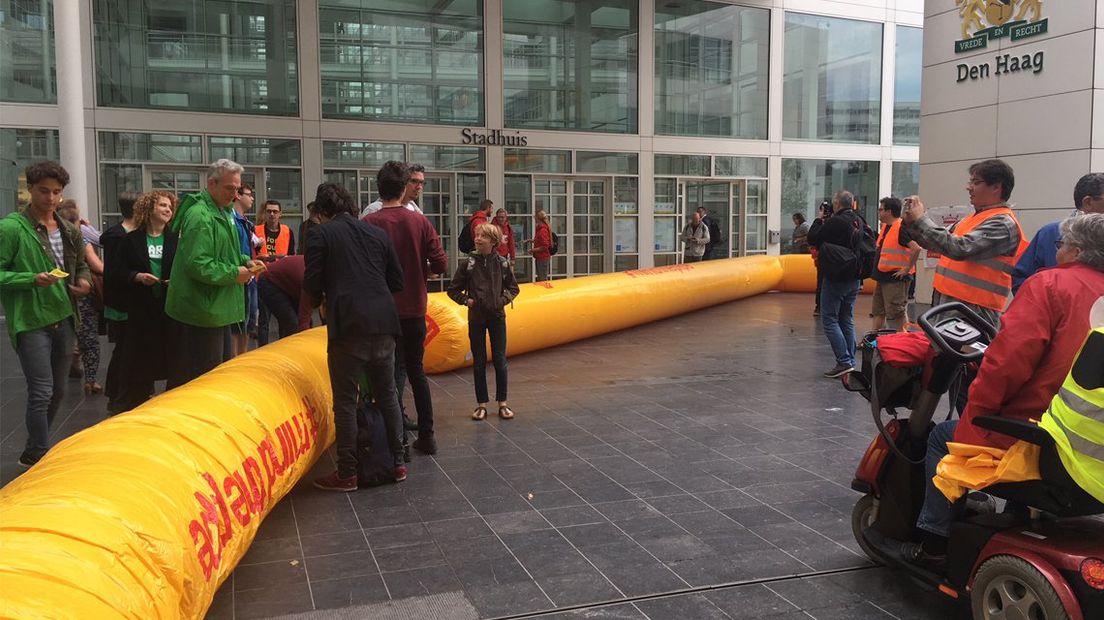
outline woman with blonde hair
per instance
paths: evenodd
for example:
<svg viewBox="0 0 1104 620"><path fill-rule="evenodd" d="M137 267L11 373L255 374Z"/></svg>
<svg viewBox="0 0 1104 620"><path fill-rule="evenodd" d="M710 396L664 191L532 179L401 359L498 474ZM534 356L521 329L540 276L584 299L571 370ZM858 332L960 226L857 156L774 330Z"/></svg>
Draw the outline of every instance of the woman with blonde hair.
<svg viewBox="0 0 1104 620"><path fill-rule="evenodd" d="M511 266L516 260L516 248L513 231L508 219L508 213L505 208L500 208L496 211L493 223L500 229L502 240L496 248L499 255L509 259Z"/></svg>
<svg viewBox="0 0 1104 620"><path fill-rule="evenodd" d="M71 377L83 377L83 390L86 395L96 394L102 391L102 387L96 380L100 363L99 319L102 308L102 298L104 265L97 251L99 237L99 233L80 217L79 207L74 200L67 199L60 204L57 211L59 216L79 227L85 240L84 250L86 262L93 277L93 294L78 298L76 303L79 310L80 320L77 329L77 349L70 372Z"/></svg>
<svg viewBox="0 0 1104 620"><path fill-rule="evenodd" d="M166 379L171 353L167 348L174 322L165 313L165 299L178 239L177 234L167 229L176 208L175 195L164 191L152 191L141 195L134 204L134 223L136 227L119 242L115 263L109 266L110 271L121 270L115 277L127 283L124 311L128 312L120 377L120 390L112 414L133 409L151 397L156 379Z"/></svg>

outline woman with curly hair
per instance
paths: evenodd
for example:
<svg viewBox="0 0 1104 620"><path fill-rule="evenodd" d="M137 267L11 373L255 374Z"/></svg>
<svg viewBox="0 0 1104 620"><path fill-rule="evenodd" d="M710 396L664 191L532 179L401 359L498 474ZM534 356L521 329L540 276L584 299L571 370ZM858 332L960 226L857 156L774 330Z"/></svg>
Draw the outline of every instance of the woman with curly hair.
<svg viewBox="0 0 1104 620"><path fill-rule="evenodd" d="M119 270L114 276L127 284L124 310L128 313L120 377L120 391L112 413L118 413L136 407L150 398L154 389L154 381L167 378L170 352L166 349L174 323L165 313L165 297L178 240L177 234L169 230L167 225L174 215L177 200L173 194L163 191L152 191L141 195L134 204L134 221L136 228L120 241L117 251L117 260L107 266L110 271Z"/></svg>

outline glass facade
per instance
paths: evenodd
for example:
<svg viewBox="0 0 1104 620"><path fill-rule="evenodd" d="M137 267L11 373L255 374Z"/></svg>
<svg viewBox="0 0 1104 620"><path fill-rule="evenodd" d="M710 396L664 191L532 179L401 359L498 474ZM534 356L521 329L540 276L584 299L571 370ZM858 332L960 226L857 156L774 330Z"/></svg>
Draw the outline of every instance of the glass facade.
<svg viewBox="0 0 1104 620"><path fill-rule="evenodd" d="M639 8L637 0L609 0L599 3L586 0L511 0L503 2L504 54L504 115L506 128L567 129L598 132L633 133L637 130Z"/></svg>
<svg viewBox="0 0 1104 620"><path fill-rule="evenodd" d="M0 102L51 103L56 102L56 77L53 28L53 0L0 0Z"/></svg>
<svg viewBox="0 0 1104 620"><path fill-rule="evenodd" d="M874 144L880 141L881 72L882 62L882 24L786 12L782 105L783 109L783 136L788 139L823 140Z"/></svg>
<svg viewBox="0 0 1104 620"><path fill-rule="evenodd" d="M713 258L786 251L788 246L768 243L777 231L787 240L794 209L812 215L818 202L842 186L855 191L868 217L879 195L915 193L919 166L909 160L918 144L921 31L912 12L889 11L886 22L788 12L781 5L724 0L313 0L194 0L159 4L146 0L91 0L81 35L93 42L93 71L84 87L97 93L87 155L97 165L90 211L101 220L113 221L119 192L164 188L183 195L203 188L206 165L222 156L242 162L259 200L277 199L294 225L318 182L338 181L364 205L376 200L375 173L388 160L420 162L428 171L420 204L454 258L457 233L470 212L485 198L507 207L519 241L532 237L534 211L547 208L563 248L551 266L555 278L681 262L680 232L692 210L703 206L722 228ZM41 121L44 103L55 101L53 21L55 0L0 0L0 101L21 127L0 128L0 209L11 211L19 201L19 172L32 158L59 157L57 130ZM520 281L532 278L533 259L520 247L516 268ZM206 112L204 116L137 114L104 108ZM882 102L883 64L894 74L893 98ZM780 87L770 90L770 58L780 61ZM883 33L895 34L896 48L882 60ZM780 169L779 193L768 192L768 176ZM768 135L768 117L782 121L780 133ZM880 167L892 169L879 187ZM639 68L641 44L648 67ZM813 149L793 142L819 141Z"/></svg>
<svg viewBox="0 0 1104 620"><path fill-rule="evenodd" d="M295 2L291 0L254 0L248 3L219 0L182 0L173 2L94 0L93 11L98 105L109 106L282 115L295 116L299 114Z"/></svg>
<svg viewBox="0 0 1104 620"><path fill-rule="evenodd" d="M28 193L24 173L25 168L34 162L46 159L60 159L58 131L51 129L26 129L0 128L0 218L29 204L30 197ZM80 205L82 212L87 212L88 205Z"/></svg>
<svg viewBox="0 0 1104 620"><path fill-rule="evenodd" d="M867 222L876 222L876 211L879 194L879 161L858 161L791 159L783 159L782 164L782 199L781 214L783 253L790 253L792 249L789 244L793 229L792 216L795 212L803 213L809 223L817 216L819 203L826 200L830 202L835 192L842 190L851 191L859 203L860 211Z"/></svg>
<svg viewBox="0 0 1104 620"><path fill-rule="evenodd" d="M768 110L769 10L694 0L681 2L656 3L655 23L655 126L656 134L766 139Z"/></svg>
<svg viewBox="0 0 1104 620"><path fill-rule="evenodd" d="M911 145L918 145L920 137L920 106L922 63L923 29L898 25L896 31L893 140L894 144Z"/></svg>
<svg viewBox="0 0 1104 620"><path fill-rule="evenodd" d="M322 104L323 117L403 122L472 125L482 125L484 117L483 74L483 20L481 0L456 0L449 2L430 0L321 0L319 14Z"/></svg>

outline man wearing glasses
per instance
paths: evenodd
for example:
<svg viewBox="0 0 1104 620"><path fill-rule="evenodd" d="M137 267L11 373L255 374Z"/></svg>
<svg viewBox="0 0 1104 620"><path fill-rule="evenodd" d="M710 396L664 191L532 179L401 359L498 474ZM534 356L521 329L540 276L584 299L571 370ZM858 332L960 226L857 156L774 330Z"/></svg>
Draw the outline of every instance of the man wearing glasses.
<svg viewBox="0 0 1104 620"><path fill-rule="evenodd" d="M424 213L417 204L425 184L425 166L415 163L409 163L405 164L410 174L410 178L404 189L401 199L401 203L406 209L422 215ZM383 204L382 200L378 198L362 210L360 214L361 218L378 211L382 208Z"/></svg>
<svg viewBox="0 0 1104 620"><path fill-rule="evenodd" d="M177 331L168 388L184 384L222 363L226 334L229 326L242 321L245 316L244 284L252 278L254 271L264 270L263 263L252 260L249 252L242 252L232 207L241 186L242 166L228 159L219 159L207 171L207 187L199 193L186 196L171 224L180 237L177 255L167 288L166 313L179 324Z"/></svg>
<svg viewBox="0 0 1104 620"><path fill-rule="evenodd" d="M1054 267L1058 264L1057 253L1060 242L1059 226L1061 222L1057 221L1045 225L1038 231L1017 263L1013 272L1013 293L1017 292L1026 279L1042 269ZM1075 214L1104 213L1104 173L1090 173L1081 177L1075 185L1074 192L1074 200Z"/></svg>

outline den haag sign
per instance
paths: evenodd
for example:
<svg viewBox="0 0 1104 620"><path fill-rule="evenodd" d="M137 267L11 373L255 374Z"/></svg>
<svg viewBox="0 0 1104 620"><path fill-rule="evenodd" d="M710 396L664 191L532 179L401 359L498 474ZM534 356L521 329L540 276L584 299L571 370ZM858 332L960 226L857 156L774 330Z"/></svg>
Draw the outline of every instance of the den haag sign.
<svg viewBox="0 0 1104 620"><path fill-rule="evenodd" d="M1048 19L1042 17L1042 0L956 0L962 22L961 29L961 39L955 42L955 54L987 48L989 41L1006 37L1015 42L1046 33L1048 28ZM993 61L974 64L964 63L957 64L957 82L982 79L997 75L1027 71L1037 74L1042 71L1045 56L1043 50L1027 54L998 54Z"/></svg>

